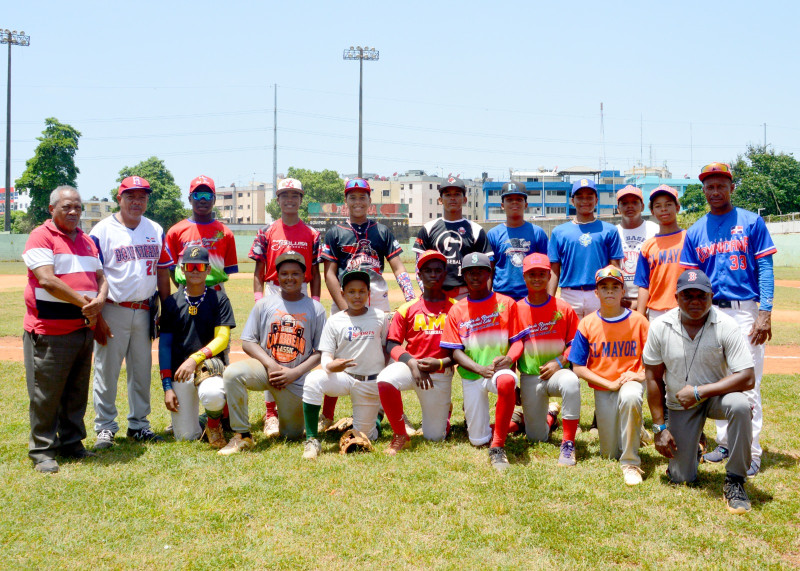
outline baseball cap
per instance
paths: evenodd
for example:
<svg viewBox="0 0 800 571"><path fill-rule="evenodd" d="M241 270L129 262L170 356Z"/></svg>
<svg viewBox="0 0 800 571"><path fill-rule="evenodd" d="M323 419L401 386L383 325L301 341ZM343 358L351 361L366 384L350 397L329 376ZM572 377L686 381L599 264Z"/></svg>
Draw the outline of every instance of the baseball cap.
<svg viewBox="0 0 800 571"><path fill-rule="evenodd" d="M673 197L675 201L679 203L679 198L677 189L665 184L662 184L651 191L649 199L651 203L660 194L667 194Z"/></svg>
<svg viewBox="0 0 800 571"><path fill-rule="evenodd" d="M346 180L344 192L346 196L349 192L356 191L364 191L371 194L371 187L365 179L361 178L355 178L347 181Z"/></svg>
<svg viewBox="0 0 800 571"><path fill-rule="evenodd" d="M488 255L481 253L470 253L462 259L462 270L470 268L483 267L491 269L491 261Z"/></svg>
<svg viewBox="0 0 800 571"><path fill-rule="evenodd" d="M276 192L276 196L280 195L283 191L293 190L299 192L301 195L304 194L304 190L302 184L299 180L292 178L283 178L278 184Z"/></svg>
<svg viewBox="0 0 800 571"><path fill-rule="evenodd" d="M623 197L628 195L632 195L638 198L643 201L643 195L641 189L638 188L632 185L628 185L616 192L616 197L617 203Z"/></svg>
<svg viewBox="0 0 800 571"><path fill-rule="evenodd" d="M202 263L209 264L209 252L204 246L194 246L190 245L185 248L182 254L182 264L191 263Z"/></svg>
<svg viewBox="0 0 800 571"><path fill-rule="evenodd" d="M276 269L279 269L280 265L287 261L295 262L301 265L304 271L306 268L306 262L304 257L300 253L293 251L289 250L281 254L276 258L275 265Z"/></svg>
<svg viewBox="0 0 800 571"><path fill-rule="evenodd" d="M571 197L575 195L577 191L583 188L588 188L592 190L597 194L596 184L590 179L583 178L576 181L573 185L571 193Z"/></svg>
<svg viewBox="0 0 800 571"><path fill-rule="evenodd" d="M527 190L525 184L520 182L508 182L503 185L501 193L501 199L507 196L518 195L523 196L527 198Z"/></svg>
<svg viewBox="0 0 800 571"><path fill-rule="evenodd" d="M362 281L366 283L369 288L370 284L370 277L368 272L363 270L352 270L344 273L341 279L341 287L343 288L350 282L355 280Z"/></svg>
<svg viewBox="0 0 800 571"><path fill-rule="evenodd" d="M417 261L417 269L421 269L424 264L432 260L439 260L446 264L447 260L443 254L438 251L434 250L428 250L422 253Z"/></svg>
<svg viewBox="0 0 800 571"><path fill-rule="evenodd" d="M456 188L462 191L463 194L466 195L466 188L465 183L461 180L457 178L450 176L439 188L439 192L441 196L442 191L448 188Z"/></svg>
<svg viewBox="0 0 800 571"><path fill-rule="evenodd" d="M732 180L732 170L730 165L726 163L714 162L707 165L702 168L698 178L699 178L702 183L706 178L713 175L722 175Z"/></svg>
<svg viewBox="0 0 800 571"><path fill-rule="evenodd" d="M687 269L678 277L676 292L680 292L689 289L698 289L707 293L713 293L712 285L709 278L702 270L696 269Z"/></svg>
<svg viewBox="0 0 800 571"><path fill-rule="evenodd" d="M526 273L531 270L536 269L542 269L551 270L551 265L548 257L541 253L531 253L523 259L523 273Z"/></svg>
<svg viewBox="0 0 800 571"><path fill-rule="evenodd" d="M624 285L624 278L622 273L620 269L614 266L610 265L597 271L595 275L595 283L598 284L605 279L612 279Z"/></svg>
<svg viewBox="0 0 800 571"><path fill-rule="evenodd" d="M144 178L137 176L131 176L123 179L118 190L118 196L129 190L141 189L146 190L148 194L152 192L149 182Z"/></svg>
<svg viewBox="0 0 800 571"><path fill-rule="evenodd" d="M200 175L192 180L190 184L189 194L193 193L199 187L207 187L211 192L215 194L215 183L211 178L204 175Z"/></svg>

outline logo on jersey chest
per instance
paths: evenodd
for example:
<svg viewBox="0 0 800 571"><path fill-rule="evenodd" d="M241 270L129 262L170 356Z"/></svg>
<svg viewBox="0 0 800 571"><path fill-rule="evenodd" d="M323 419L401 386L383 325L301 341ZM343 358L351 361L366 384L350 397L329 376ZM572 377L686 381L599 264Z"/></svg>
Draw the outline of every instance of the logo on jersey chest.
<svg viewBox="0 0 800 571"><path fill-rule="evenodd" d="M291 314L283 314L278 322L273 322L270 327L270 332L268 336L268 345L275 360L280 363L289 363L293 361L300 355L304 353L306 346L306 340L303 335L305 329L302 323L305 319L305 315L297 317Z"/></svg>
<svg viewBox="0 0 800 571"><path fill-rule="evenodd" d="M592 242L592 237L590 233L584 233L579 237L578 241L581 246L588 247Z"/></svg>
<svg viewBox="0 0 800 571"><path fill-rule="evenodd" d="M628 341L613 341L597 343L590 343L592 358L609 357L628 357L637 356L637 349L638 345L637 341L630 340Z"/></svg>
<svg viewBox="0 0 800 571"><path fill-rule="evenodd" d="M430 334L441 333L445 323L445 314L434 315L418 314L414 317L413 331L424 331Z"/></svg>
<svg viewBox="0 0 800 571"><path fill-rule="evenodd" d="M458 232L451 230L447 230L438 236L435 245L437 250L443 254L449 260L455 260L457 262L460 258L460 254L463 243L463 238ZM463 231L463 227L458 229Z"/></svg>
<svg viewBox="0 0 800 571"><path fill-rule="evenodd" d="M348 341L352 341L369 340L375 338L377 332L370 330L366 330L366 331L355 325L350 325L345 330L345 337Z"/></svg>
<svg viewBox="0 0 800 571"><path fill-rule="evenodd" d="M530 250L531 242L528 240L520 238L509 238L506 242L508 246L505 253L511 263L515 267L522 267L524 258Z"/></svg>
<svg viewBox="0 0 800 571"><path fill-rule="evenodd" d="M700 262L702 263L712 256L719 254L724 254L732 252L741 252L746 254L748 251L749 239L746 235L739 238L734 238L717 242L702 246L696 247L696 253Z"/></svg>

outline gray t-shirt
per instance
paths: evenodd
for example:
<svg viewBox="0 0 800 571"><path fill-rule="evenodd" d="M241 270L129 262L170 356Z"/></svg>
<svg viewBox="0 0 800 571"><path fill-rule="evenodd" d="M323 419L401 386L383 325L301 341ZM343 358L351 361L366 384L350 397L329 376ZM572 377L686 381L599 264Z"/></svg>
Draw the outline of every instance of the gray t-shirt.
<svg viewBox="0 0 800 571"><path fill-rule="evenodd" d="M305 296L300 301L286 301L278 294L264 297L256 303L248 318L241 336L241 340L258 343L279 364L288 368L292 368L304 362L319 345L326 318L325 309L320 303ZM292 382L287 388L292 394L302 397L305 375Z"/></svg>
<svg viewBox="0 0 800 571"><path fill-rule="evenodd" d="M694 340L690 339L680 321L680 308L674 308L651 323L642 358L646 365L665 365L666 404L669 409L679 410L683 408L674 396L686 385L697 386L716 382L733 372L737 372L755 366L745 338L734 319L712 307L704 329L696 334Z"/></svg>
<svg viewBox="0 0 800 571"><path fill-rule="evenodd" d="M356 366L347 369L346 372L365 376L379 374L385 366L384 348L388 332L389 323L386 314L381 310L370 307L365 314L352 318L346 310L332 315L325 325L319 347L319 351L323 353L331 353L334 359L342 358L355 360Z"/></svg>

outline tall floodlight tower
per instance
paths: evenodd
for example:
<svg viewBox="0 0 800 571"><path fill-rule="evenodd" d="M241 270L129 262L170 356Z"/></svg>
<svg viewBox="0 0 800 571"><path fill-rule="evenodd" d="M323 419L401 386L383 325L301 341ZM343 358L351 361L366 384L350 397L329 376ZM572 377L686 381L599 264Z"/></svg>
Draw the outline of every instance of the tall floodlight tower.
<svg viewBox="0 0 800 571"><path fill-rule="evenodd" d="M25 35L23 31L18 32L5 29L0 31L0 44L8 44L7 87L7 117L6 140L6 159L5 182L5 223L4 227L5 231L11 231L10 198L11 187L10 176L11 106L11 49L12 45L25 46L30 46L30 36Z"/></svg>
<svg viewBox="0 0 800 571"><path fill-rule="evenodd" d="M357 46L355 47L351 46L343 51L343 60L359 60L359 123L358 146L358 176L360 179L363 175L362 167L363 133L363 61L375 61L379 60L379 51L374 48Z"/></svg>

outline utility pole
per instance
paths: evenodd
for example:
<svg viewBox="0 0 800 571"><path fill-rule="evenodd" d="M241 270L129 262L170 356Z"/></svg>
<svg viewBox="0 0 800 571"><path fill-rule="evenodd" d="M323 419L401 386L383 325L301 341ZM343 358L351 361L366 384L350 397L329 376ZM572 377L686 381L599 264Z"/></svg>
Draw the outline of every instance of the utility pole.
<svg viewBox="0 0 800 571"><path fill-rule="evenodd" d="M273 176L272 180L273 194L273 199L276 195L277 185L277 86L275 83L274 88L274 98L273 121Z"/></svg>
<svg viewBox="0 0 800 571"><path fill-rule="evenodd" d="M363 130L362 126L363 112L363 60L374 61L379 60L379 51L374 48L357 46L355 47L351 46L343 51L343 60L359 60L359 118L358 151L358 176L360 179L363 175L362 165L363 147Z"/></svg>
<svg viewBox="0 0 800 571"><path fill-rule="evenodd" d="M0 44L8 44L7 101L6 153L5 188L5 223L4 227L5 231L10 232L11 228L10 198L11 194L10 157L11 129L11 45L30 46L30 36L25 35L23 30L19 32L6 29L0 31Z"/></svg>

